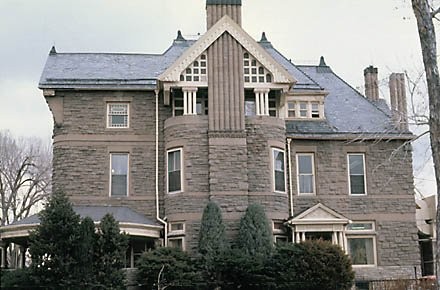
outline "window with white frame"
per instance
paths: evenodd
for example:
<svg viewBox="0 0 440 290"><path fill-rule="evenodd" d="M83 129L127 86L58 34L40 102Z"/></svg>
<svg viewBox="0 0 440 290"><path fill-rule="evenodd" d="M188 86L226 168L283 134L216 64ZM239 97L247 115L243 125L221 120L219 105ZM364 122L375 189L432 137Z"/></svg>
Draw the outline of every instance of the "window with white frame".
<svg viewBox="0 0 440 290"><path fill-rule="evenodd" d="M347 250L352 262L353 266L373 266L377 264L375 229L374 222L354 222L346 226L348 227L346 228L347 244Z"/></svg>
<svg viewBox="0 0 440 290"><path fill-rule="evenodd" d="M310 119L324 119L323 111L324 113L323 107L323 103L317 101L295 100L289 100L286 107L287 109L287 118Z"/></svg>
<svg viewBox="0 0 440 290"><path fill-rule="evenodd" d="M173 116L180 116L184 114L184 99L183 93L181 89L173 89L172 91L172 95L173 103L172 101L173 111Z"/></svg>
<svg viewBox="0 0 440 290"><path fill-rule="evenodd" d="M168 192L171 193L178 192L182 191L182 174L181 169L182 159L181 161L182 150L180 147L179 149L175 149L167 151L167 184Z"/></svg>
<svg viewBox="0 0 440 290"><path fill-rule="evenodd" d="M274 190L277 192L285 192L285 170L284 151L276 148L272 148L273 166L273 170Z"/></svg>
<svg viewBox="0 0 440 290"><path fill-rule="evenodd" d="M110 175L110 196L115 197L119 197L128 196L128 175L129 157L129 153L111 153L110 156L110 166L111 170Z"/></svg>
<svg viewBox="0 0 440 290"><path fill-rule="evenodd" d="M349 189L351 195L364 195L367 193L366 188L365 164L365 155L358 153L351 153L347 155L348 168L349 182Z"/></svg>
<svg viewBox="0 0 440 290"><path fill-rule="evenodd" d="M129 126L129 104L127 103L108 103L107 106L107 127L110 128L128 128Z"/></svg>
<svg viewBox="0 0 440 290"><path fill-rule="evenodd" d="M185 223L183 222L171 222L169 223L169 227L168 234L171 235L181 235L185 234Z"/></svg>
<svg viewBox="0 0 440 290"><path fill-rule="evenodd" d="M245 52L243 56L244 81L246 83L271 83L272 81L272 76L270 72L260 63L251 55L247 52Z"/></svg>
<svg viewBox="0 0 440 290"><path fill-rule="evenodd" d="M182 72L180 77L180 81L185 82L207 82L207 56L204 52L204 54L200 55L197 59Z"/></svg>
<svg viewBox="0 0 440 290"><path fill-rule="evenodd" d="M182 249L180 250L185 250L184 239L184 237L172 237L168 238L168 247Z"/></svg>
<svg viewBox="0 0 440 290"><path fill-rule="evenodd" d="M315 194L315 187L314 164L314 154L310 153L300 153L296 155L297 166L297 170L298 194Z"/></svg>

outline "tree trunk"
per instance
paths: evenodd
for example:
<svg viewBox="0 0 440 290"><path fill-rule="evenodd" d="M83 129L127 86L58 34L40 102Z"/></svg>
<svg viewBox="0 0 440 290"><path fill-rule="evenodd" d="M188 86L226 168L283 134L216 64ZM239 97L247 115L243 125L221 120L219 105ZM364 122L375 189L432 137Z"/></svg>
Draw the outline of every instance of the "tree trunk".
<svg viewBox="0 0 440 290"><path fill-rule="evenodd" d="M433 22L433 14L429 5L428 0L412 0L412 5L415 16L417 20L418 29L422 51L425 70L428 87L430 118L429 122L430 130L431 146L434 165L436 180L438 201L440 196L440 80L437 59L437 54L435 30ZM440 289L440 260L440 245L437 241L436 258L437 288ZM437 218L436 225L437 237L440 231L439 223L440 219L440 207L438 202L437 209Z"/></svg>

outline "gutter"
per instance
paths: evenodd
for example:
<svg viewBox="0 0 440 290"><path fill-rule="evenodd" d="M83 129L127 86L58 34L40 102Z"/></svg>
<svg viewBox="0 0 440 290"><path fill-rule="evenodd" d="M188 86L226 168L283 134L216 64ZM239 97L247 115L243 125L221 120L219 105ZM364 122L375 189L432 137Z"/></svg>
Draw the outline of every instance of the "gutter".
<svg viewBox="0 0 440 290"><path fill-rule="evenodd" d="M155 143L155 147L156 145L155 152L155 188L156 210L156 218L164 227L164 245L166 248L167 244L167 240L168 232L167 222L163 219L160 218L159 199L159 163L158 165L159 159L159 90L157 89L155 90L156 112L156 122Z"/></svg>

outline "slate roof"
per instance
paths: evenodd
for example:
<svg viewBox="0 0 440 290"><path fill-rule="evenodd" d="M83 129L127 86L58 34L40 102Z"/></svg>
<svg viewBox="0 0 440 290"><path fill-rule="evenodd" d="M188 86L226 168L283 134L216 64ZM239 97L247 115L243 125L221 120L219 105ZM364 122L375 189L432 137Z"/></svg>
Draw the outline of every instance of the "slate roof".
<svg viewBox="0 0 440 290"><path fill-rule="evenodd" d="M390 117L390 111L384 101L372 102L367 99L337 75L327 66L303 66L299 65L298 68L317 83L329 93L325 98L325 121L299 121L286 121L287 134L317 133L322 134L356 134L360 133L365 134L392 134L400 135L404 132L408 138L411 133L398 131L395 127Z"/></svg>
<svg viewBox="0 0 440 290"><path fill-rule="evenodd" d="M176 40L166 52L160 55L150 54L97 53L61 53L51 52L48 57L47 61L40 79L39 88L55 88L59 89L66 88L98 88L156 89L156 78L163 72L188 48L195 42L191 40L183 41Z"/></svg>
<svg viewBox="0 0 440 290"><path fill-rule="evenodd" d="M206 3L206 5L242 5L241 0L207 0Z"/></svg>
<svg viewBox="0 0 440 290"><path fill-rule="evenodd" d="M94 221L98 222L108 213L112 214L115 219L119 222L141 224L146 225L159 226L159 224L151 220L127 207L119 206L73 206L74 211L78 214L83 218L88 217L92 218ZM8 226L35 224L37 224L40 222L39 216L35 214L19 221L13 223Z"/></svg>

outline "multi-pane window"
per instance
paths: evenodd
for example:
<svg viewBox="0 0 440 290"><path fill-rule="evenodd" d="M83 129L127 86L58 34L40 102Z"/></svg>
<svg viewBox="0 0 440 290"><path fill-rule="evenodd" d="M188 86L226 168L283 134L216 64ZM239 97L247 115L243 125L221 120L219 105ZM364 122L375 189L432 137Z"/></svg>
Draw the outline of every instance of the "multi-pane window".
<svg viewBox="0 0 440 290"><path fill-rule="evenodd" d="M184 104L183 93L181 89L175 89L172 91L173 103L173 115L176 116L180 116L184 114Z"/></svg>
<svg viewBox="0 0 440 290"><path fill-rule="evenodd" d="M180 149L174 149L176 150L172 150L168 151L167 156L167 165L168 163L167 170L168 174L167 175L167 179L168 191L169 193L182 191L182 185L181 162L181 154L182 150Z"/></svg>
<svg viewBox="0 0 440 290"><path fill-rule="evenodd" d="M365 170L365 158L364 154L348 154L347 158L348 160L348 164L349 184L350 194L354 195L358 195L366 194Z"/></svg>
<svg viewBox="0 0 440 290"><path fill-rule="evenodd" d="M350 255L353 266L361 266L376 265L376 250L375 241L374 222L354 222L354 223L347 225L347 229L346 233L347 237L347 246L348 254Z"/></svg>
<svg viewBox="0 0 440 290"><path fill-rule="evenodd" d="M252 56L248 53L246 52L243 56L244 79L245 84L246 83L268 83L272 82L272 76L270 72L266 69Z"/></svg>
<svg viewBox="0 0 440 290"><path fill-rule="evenodd" d="M185 223L181 221L177 222L170 222L169 225L169 231L168 236L169 234L168 242L168 246L171 247L178 248L184 250L185 248L184 242L185 230Z"/></svg>
<svg viewBox="0 0 440 290"><path fill-rule="evenodd" d="M110 128L128 128L129 126L129 104L127 103L108 103L107 106L107 127Z"/></svg>
<svg viewBox="0 0 440 290"><path fill-rule="evenodd" d="M207 56L206 54L202 54L187 68L183 71L180 77L180 81L191 82L207 82Z"/></svg>
<svg viewBox="0 0 440 290"><path fill-rule="evenodd" d="M111 162L110 166L111 170L110 179L110 196L115 197L128 196L128 165L129 155L126 153L112 153L110 156Z"/></svg>
<svg viewBox="0 0 440 290"><path fill-rule="evenodd" d="M287 117L290 118L313 119L321 119L324 117L323 114L323 110L322 106L323 106L320 102L314 101L288 101L287 104Z"/></svg>
<svg viewBox="0 0 440 290"><path fill-rule="evenodd" d="M272 150L273 154L273 165L274 183L274 187L275 191L280 192L285 192L285 170L284 155L284 151L277 149L273 148Z"/></svg>
<svg viewBox="0 0 440 290"><path fill-rule="evenodd" d="M311 194L315 193L315 189L314 166L314 155L309 153L305 154L296 154L297 162L297 170L298 190L299 194Z"/></svg>

